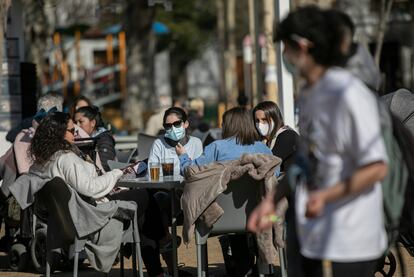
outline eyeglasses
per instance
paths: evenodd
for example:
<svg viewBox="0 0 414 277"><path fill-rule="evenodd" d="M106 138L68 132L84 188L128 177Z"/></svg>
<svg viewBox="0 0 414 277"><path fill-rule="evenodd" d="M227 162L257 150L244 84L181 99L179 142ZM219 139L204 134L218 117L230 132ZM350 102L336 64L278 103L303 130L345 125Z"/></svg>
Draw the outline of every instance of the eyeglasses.
<svg viewBox="0 0 414 277"><path fill-rule="evenodd" d="M176 127L177 128L181 126L182 122L182 120L177 120L179 121L176 121L172 123L164 123L163 125L164 129L168 130L172 128L172 126Z"/></svg>
<svg viewBox="0 0 414 277"><path fill-rule="evenodd" d="M75 133L75 127L74 127L70 129L66 129L66 131L71 133L73 136Z"/></svg>

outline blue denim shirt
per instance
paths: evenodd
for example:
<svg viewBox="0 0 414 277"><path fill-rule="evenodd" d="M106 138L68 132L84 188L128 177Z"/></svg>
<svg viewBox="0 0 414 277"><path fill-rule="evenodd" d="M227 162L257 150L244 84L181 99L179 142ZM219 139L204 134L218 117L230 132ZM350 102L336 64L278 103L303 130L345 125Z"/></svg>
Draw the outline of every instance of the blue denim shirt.
<svg viewBox="0 0 414 277"><path fill-rule="evenodd" d="M227 139L214 141L206 147L202 155L196 159L192 160L189 157L186 153L179 156L180 164L180 169L182 176L184 170L187 166L196 165L203 165L211 163L218 161L224 161L237 160L245 153L256 154L266 154L273 155L272 151L263 143L258 141L253 144L249 145L245 145L237 144L235 138L229 138ZM278 176L280 174L280 170L278 168L275 174Z"/></svg>

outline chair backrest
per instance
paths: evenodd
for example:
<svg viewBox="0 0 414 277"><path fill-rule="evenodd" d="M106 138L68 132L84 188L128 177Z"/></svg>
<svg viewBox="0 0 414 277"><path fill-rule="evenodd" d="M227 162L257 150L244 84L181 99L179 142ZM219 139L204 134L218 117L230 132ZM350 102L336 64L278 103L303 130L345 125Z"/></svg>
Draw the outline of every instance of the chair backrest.
<svg viewBox="0 0 414 277"><path fill-rule="evenodd" d="M40 201L40 204L45 207L48 213L47 219L49 224L53 223L55 231L59 225L59 237L65 241L73 241L76 236L76 232L69 210L68 204L71 196L71 192L66 183L60 177L56 177L46 183L36 194L36 201Z"/></svg>
<svg viewBox="0 0 414 277"><path fill-rule="evenodd" d="M111 170L117 169L121 169L126 167L130 164L128 163L126 163L112 160L108 160L107 162L110 169Z"/></svg>
<svg viewBox="0 0 414 277"><path fill-rule="evenodd" d="M121 150L116 149L116 157L119 162L125 163L129 163L131 159L135 154L137 151L136 147L135 149Z"/></svg>
<svg viewBox="0 0 414 277"><path fill-rule="evenodd" d="M141 133L139 133L138 136L138 148L137 146L138 151L138 155L137 159L142 161L148 159L150 152L152 146L154 142L158 137L145 134Z"/></svg>
<svg viewBox="0 0 414 277"><path fill-rule="evenodd" d="M217 197L216 201L224 211L224 213L220 219L213 225L211 232L213 234L228 233L242 233L246 232L247 221L250 214L260 201L260 196L264 188L264 182L255 180L246 174L241 178L231 182L228 186L227 190L222 193Z"/></svg>

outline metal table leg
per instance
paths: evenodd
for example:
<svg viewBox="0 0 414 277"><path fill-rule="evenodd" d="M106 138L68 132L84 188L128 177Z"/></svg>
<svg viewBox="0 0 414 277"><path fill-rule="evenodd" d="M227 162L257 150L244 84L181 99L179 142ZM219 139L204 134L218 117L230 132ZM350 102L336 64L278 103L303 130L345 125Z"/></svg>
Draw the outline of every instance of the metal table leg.
<svg viewBox="0 0 414 277"><path fill-rule="evenodd" d="M177 217L176 206L176 193L175 189L171 189L170 191L171 195L171 205L172 217L171 227L172 237L173 251L172 255L173 265L173 275L174 277L178 277L178 264L177 245L177 239L176 241L177 235L177 229L176 231L177 225L177 220L176 215Z"/></svg>

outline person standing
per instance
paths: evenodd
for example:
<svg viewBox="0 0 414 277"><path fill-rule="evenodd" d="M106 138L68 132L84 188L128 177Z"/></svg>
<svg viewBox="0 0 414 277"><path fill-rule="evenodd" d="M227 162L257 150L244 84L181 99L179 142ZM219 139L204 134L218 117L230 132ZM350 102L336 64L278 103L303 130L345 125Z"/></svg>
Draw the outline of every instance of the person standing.
<svg viewBox="0 0 414 277"><path fill-rule="evenodd" d="M378 259L382 256L387 246L387 237L384 226L381 181L387 174L387 157L383 139L381 134L377 99L360 80L347 71L336 66L338 51L334 46L339 45L343 38L334 21L330 21L325 11L313 6L299 8L292 12L277 26L276 40L284 43L283 59L286 67L293 75L303 78L305 83L299 94L299 117L300 143L296 168L300 168L305 178L297 182L295 196L296 221L302 259L300 266L305 276L323 276L328 270L333 277L343 276L373 276ZM275 195L268 195L249 217L248 228L254 232L268 227L271 222L270 216L274 215L274 203L289 192L289 185L286 178L279 186Z"/></svg>

